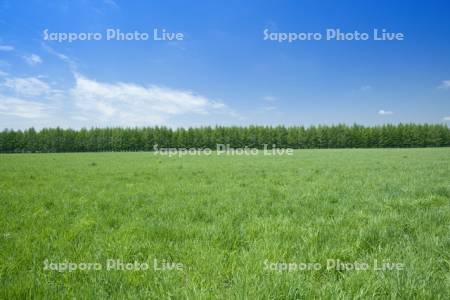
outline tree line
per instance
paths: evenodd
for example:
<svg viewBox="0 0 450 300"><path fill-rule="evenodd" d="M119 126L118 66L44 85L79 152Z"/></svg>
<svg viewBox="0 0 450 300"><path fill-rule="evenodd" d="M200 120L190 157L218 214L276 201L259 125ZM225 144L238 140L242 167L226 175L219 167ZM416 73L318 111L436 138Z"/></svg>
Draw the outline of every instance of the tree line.
<svg viewBox="0 0 450 300"><path fill-rule="evenodd" d="M215 149L217 144L227 144L233 148L249 147L262 149L267 144L269 149L273 147L298 149L311 148L369 148L422 147L441 147L450 146L450 128L443 124L409 124L387 125L369 127L355 124L351 126L342 125L303 127L305 126L249 126L245 127L233 126L222 126L174 129L165 127L123 128L95 128L78 130L57 128L46 128L38 131L33 128L22 130L10 130L6 129L0 132L0 152L7 153L34 152L90 152L113 151L153 151L156 144L158 148L194 148L198 149L207 148Z"/></svg>

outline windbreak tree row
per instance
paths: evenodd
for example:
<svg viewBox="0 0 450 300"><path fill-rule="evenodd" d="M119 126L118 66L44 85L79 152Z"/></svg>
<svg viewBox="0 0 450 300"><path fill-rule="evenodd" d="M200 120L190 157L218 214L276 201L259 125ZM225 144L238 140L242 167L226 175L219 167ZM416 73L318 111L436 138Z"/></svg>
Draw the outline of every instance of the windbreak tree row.
<svg viewBox="0 0 450 300"><path fill-rule="evenodd" d="M205 148L216 149L217 144L225 144L233 148L249 147L254 148L272 147L301 149L308 148L372 148L441 147L450 146L450 128L443 124L400 124L369 127L358 125L349 126L345 125L319 126L304 127L300 126L249 126L245 127L231 126L222 126L174 129L166 127L123 128L95 128L78 130L57 128L48 128L37 131L33 128L25 130L3 130L0 134L0 152L8 153L27 152L89 152L112 151L153 151L156 144L158 148L193 148L200 149Z"/></svg>

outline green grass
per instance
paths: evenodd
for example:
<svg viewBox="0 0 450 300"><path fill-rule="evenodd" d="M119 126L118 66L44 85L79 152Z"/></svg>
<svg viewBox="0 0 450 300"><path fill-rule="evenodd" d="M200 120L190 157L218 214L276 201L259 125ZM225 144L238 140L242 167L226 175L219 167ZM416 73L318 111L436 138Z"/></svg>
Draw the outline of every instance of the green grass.
<svg viewBox="0 0 450 300"><path fill-rule="evenodd" d="M0 155L0 298L137 298L244 299L351 298L411 298L450 299L450 148L435 149L321 150L299 150L292 156L210 156L172 157L156 156L151 153L104 153ZM63 272L44 270L44 259L54 262L99 262L105 267L105 261L110 258L130 262L148 262L152 269L145 271L112 271L102 270ZM352 271L326 270L326 259L338 259L345 262L361 262L386 261L404 264L404 271ZM271 262L322 263L323 269L312 271L277 272L263 269L265 260ZM182 271L153 271L154 258L184 264Z"/></svg>

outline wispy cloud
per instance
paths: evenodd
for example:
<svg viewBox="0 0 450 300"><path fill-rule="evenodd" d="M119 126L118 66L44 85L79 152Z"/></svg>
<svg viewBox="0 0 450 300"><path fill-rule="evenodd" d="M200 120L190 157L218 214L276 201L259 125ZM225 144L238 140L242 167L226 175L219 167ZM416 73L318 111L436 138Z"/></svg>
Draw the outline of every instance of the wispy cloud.
<svg viewBox="0 0 450 300"><path fill-rule="evenodd" d="M62 90L55 88L46 82L46 77L14 77L6 75L0 83L0 114L29 119L40 118L48 124L55 126L60 126L61 120L72 120L76 126L108 126L112 125L129 126L159 125L164 124L170 126L177 117L207 116L214 118L219 115L224 115L234 118L241 117L220 100L210 98L188 90L183 90L155 85L146 86L133 83L118 82L114 83L100 82L78 73L74 73L75 83L73 87Z"/></svg>
<svg viewBox="0 0 450 300"><path fill-rule="evenodd" d="M179 115L192 114L200 114L205 115L214 112L223 112L228 110L228 107L223 103L195 93L191 91L180 90L153 85L149 86L144 86L131 83L103 83L88 78L80 74L75 74L76 83L74 88L70 89L70 96L76 107L81 111L76 115L92 120L99 120L103 122L115 122L128 125L133 124L139 125L165 123L170 117Z"/></svg>
<svg viewBox="0 0 450 300"><path fill-rule="evenodd" d="M50 107L45 104L33 101L30 101L18 98L12 97L8 97L0 94L0 114L13 116L30 119L46 117L48 111Z"/></svg>
<svg viewBox="0 0 450 300"><path fill-rule="evenodd" d="M267 95L269 96L264 96L263 99L265 101L270 102L274 102L278 99L275 97L271 96Z"/></svg>
<svg viewBox="0 0 450 300"><path fill-rule="evenodd" d="M42 61L41 57L35 54L30 54L32 55L27 55L23 56L24 61L29 65L32 66L38 65L38 64L42 63Z"/></svg>
<svg viewBox="0 0 450 300"><path fill-rule="evenodd" d="M445 121L450 121L450 116L447 116L442 119Z"/></svg>
<svg viewBox="0 0 450 300"><path fill-rule="evenodd" d="M78 68L77 67L75 61L71 58L70 57L55 50L51 47L48 45L44 43L41 43L42 48L48 53L55 56L62 61L68 64L70 68L74 71Z"/></svg>
<svg viewBox="0 0 450 300"><path fill-rule="evenodd" d="M0 51L13 51L14 49L14 47L10 45L0 45Z"/></svg>
<svg viewBox="0 0 450 300"><path fill-rule="evenodd" d="M443 80L439 86L438 87L438 88L443 89L450 89L450 80Z"/></svg>
<svg viewBox="0 0 450 300"><path fill-rule="evenodd" d="M262 97L262 99L265 103L264 104L260 109L260 111L264 113L269 112L274 112L278 110L278 107L275 105L274 104L279 100L275 97L270 95L265 95L267 96Z"/></svg>
<svg viewBox="0 0 450 300"><path fill-rule="evenodd" d="M390 115L394 114L393 111L385 110L379 110L378 113L380 115Z"/></svg>
<svg viewBox="0 0 450 300"><path fill-rule="evenodd" d="M60 99L58 97L64 95L64 92L53 88L47 83L36 77L13 77L6 75L4 79L0 84L0 114L3 115L12 117L28 119L38 119L50 121L55 120L64 113L61 106L59 105Z"/></svg>
<svg viewBox="0 0 450 300"><path fill-rule="evenodd" d="M14 92L19 95L26 96L37 96L48 93L51 89L49 85L43 81L35 77L22 77L24 78L16 77L10 78L5 78L4 82L1 85L10 89Z"/></svg>

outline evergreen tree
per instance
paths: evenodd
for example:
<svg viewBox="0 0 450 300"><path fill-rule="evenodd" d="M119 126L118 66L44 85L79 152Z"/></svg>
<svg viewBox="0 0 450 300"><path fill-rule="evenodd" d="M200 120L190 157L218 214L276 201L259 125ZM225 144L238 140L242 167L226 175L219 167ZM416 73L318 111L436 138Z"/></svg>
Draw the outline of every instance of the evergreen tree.
<svg viewBox="0 0 450 300"><path fill-rule="evenodd" d="M405 124L368 127L357 125L348 126L341 124L333 126L312 126L308 128L301 126L286 127L282 126L273 127L269 126L230 127L218 126L214 127L184 128L173 129L165 127L123 128L96 128L76 130L58 128L45 128L39 131L32 128L23 131L6 129L0 132L0 152L14 153L19 152L73 152L96 151L153 151L153 146L157 144L159 148L215 148L217 144L230 144L230 147L251 147L262 148L266 143L270 149L274 145L281 148L291 147L296 149L311 148L356 148L403 147L435 147L450 146L450 128L443 124Z"/></svg>

